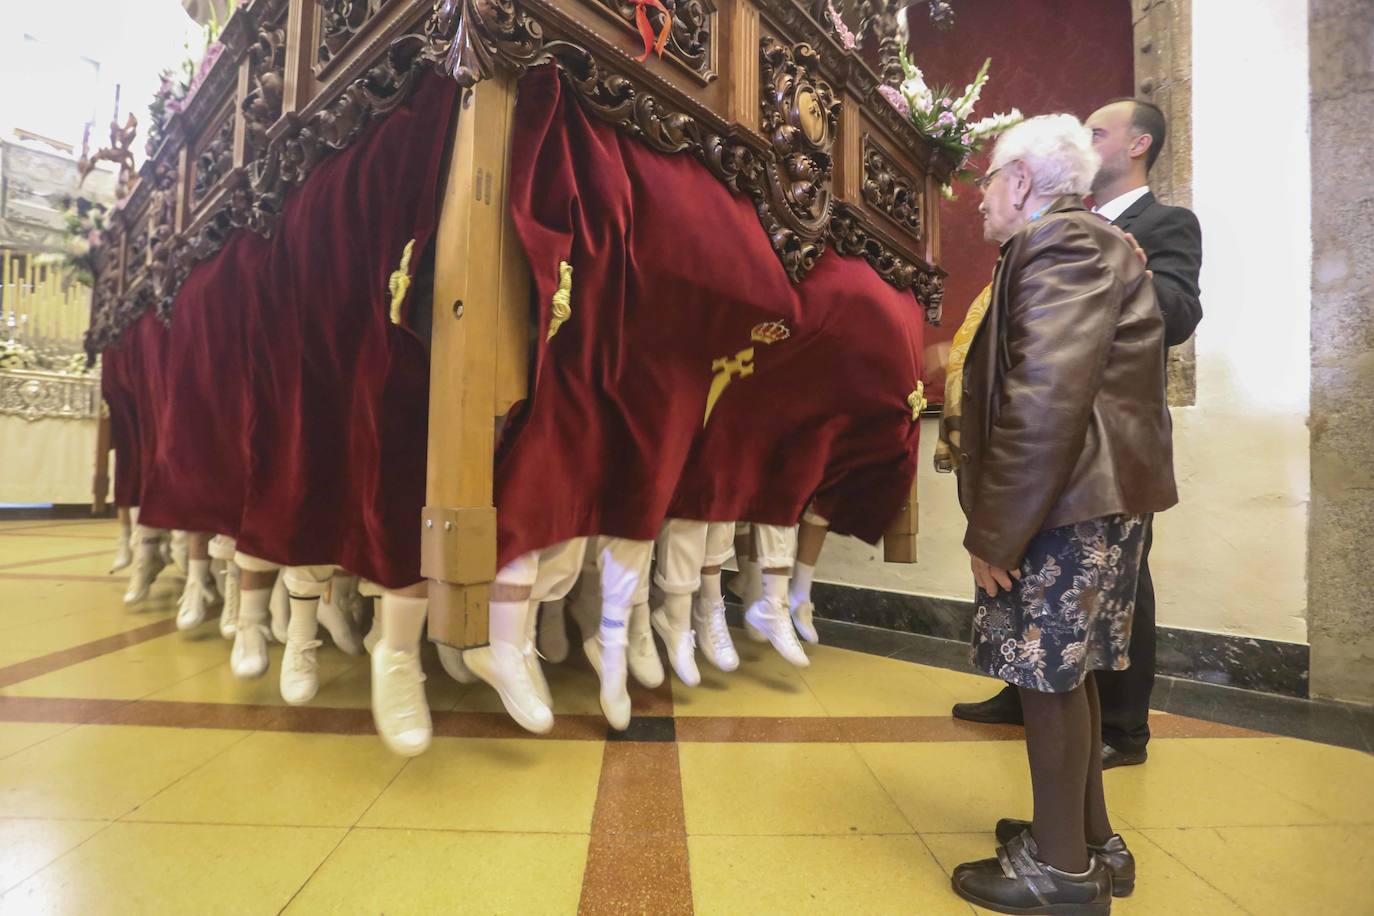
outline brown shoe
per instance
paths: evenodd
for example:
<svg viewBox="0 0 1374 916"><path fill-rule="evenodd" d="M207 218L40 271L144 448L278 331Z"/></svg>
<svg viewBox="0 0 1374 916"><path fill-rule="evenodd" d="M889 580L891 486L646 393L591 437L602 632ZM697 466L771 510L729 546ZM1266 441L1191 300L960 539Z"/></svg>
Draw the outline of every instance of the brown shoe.
<svg viewBox="0 0 1374 916"><path fill-rule="evenodd" d="M952 888L961 898L986 909L1009 914L1043 914L1047 916L1107 916L1110 912L1112 896L1111 876L1105 864L1091 856L1089 870L1080 876L1064 872L1040 861L1032 836L1026 831L998 849L996 858L962 864L954 870L951 880Z"/></svg>

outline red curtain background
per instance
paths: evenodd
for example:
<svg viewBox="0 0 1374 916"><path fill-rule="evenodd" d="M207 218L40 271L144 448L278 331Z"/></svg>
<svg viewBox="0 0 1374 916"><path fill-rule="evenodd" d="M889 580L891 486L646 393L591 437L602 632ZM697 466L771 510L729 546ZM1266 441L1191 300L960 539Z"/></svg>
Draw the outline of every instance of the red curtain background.
<svg viewBox="0 0 1374 916"><path fill-rule="evenodd" d="M985 58L992 58L991 75L975 114L976 118L1017 107L1027 116L1064 111L1083 118L1109 98L1133 94L1134 78L1131 3L1127 0L959 0L955 4L955 25L947 32L933 27L923 3L914 3L909 14L911 29L910 52L931 86L950 84L961 90L974 76ZM927 330L927 346L948 345L973 299L990 279L998 249L983 240L978 191L968 184L957 186L958 199L941 203L941 260L948 274L942 327ZM942 400L944 384L941 362L929 361L928 390L932 401ZM985 155L974 163L979 171L984 164Z"/></svg>

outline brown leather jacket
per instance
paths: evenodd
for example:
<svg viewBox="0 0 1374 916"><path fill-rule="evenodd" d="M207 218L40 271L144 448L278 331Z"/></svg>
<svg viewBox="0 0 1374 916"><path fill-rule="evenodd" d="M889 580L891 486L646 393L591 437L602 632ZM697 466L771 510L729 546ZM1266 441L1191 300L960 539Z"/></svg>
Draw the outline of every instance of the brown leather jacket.
<svg viewBox="0 0 1374 916"><path fill-rule="evenodd" d="M1143 266L1117 229L1086 209L1080 197L1066 195L1005 243L994 275L991 305L970 349L963 372L959 492L968 523L964 544L971 554L1002 568L1019 566L1029 542L1038 532L1101 516L1159 512L1178 502L1172 463L1171 422L1165 399L1164 325Z"/></svg>

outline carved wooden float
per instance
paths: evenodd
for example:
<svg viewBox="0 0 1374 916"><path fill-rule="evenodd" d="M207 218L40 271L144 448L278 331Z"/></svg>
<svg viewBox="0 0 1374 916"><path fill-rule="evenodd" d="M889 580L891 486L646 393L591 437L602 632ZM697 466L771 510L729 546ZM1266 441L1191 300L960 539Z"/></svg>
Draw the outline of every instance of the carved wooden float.
<svg viewBox="0 0 1374 916"><path fill-rule="evenodd" d="M900 289L913 289L930 322L938 322L944 286L939 264L938 193L955 165L920 136L878 93L884 80L898 80L896 2L859 3L854 30L877 41L883 75L836 39L826 0L676 0L663 54L646 59L636 16L646 15L655 35L664 25L663 13L630 0L439 0L432 6L401 0L253 0L236 11L220 36L225 48L182 111L173 116L124 205L116 214L96 286L89 348L103 350L150 307L165 323L186 274L241 230L271 235L287 192L307 180L313 167L406 101L423 71L438 68L463 84L436 239L427 500L422 519L422 571L431 581L431 638L457 646L485 643L487 591L496 571L496 520L492 500L493 420L527 395L529 275L508 214L506 178L516 79L527 68L554 62L589 110L662 153L693 155L733 191L748 196L787 274L799 282L828 248L864 258L883 279ZM884 543L888 561L914 562L915 492Z"/></svg>

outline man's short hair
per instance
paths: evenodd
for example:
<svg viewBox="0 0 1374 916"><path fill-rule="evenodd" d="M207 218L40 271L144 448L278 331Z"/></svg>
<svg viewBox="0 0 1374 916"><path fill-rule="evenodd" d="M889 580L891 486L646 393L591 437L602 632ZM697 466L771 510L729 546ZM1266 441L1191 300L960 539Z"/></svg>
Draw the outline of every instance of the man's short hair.
<svg viewBox="0 0 1374 916"><path fill-rule="evenodd" d="M1158 106L1151 102L1132 97L1117 97L1106 104L1114 104L1118 102L1132 102L1133 106L1130 124L1133 130L1140 134L1147 134L1152 138L1146 157L1147 172L1151 170L1157 159L1167 138L1167 123L1163 112Z"/></svg>

